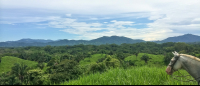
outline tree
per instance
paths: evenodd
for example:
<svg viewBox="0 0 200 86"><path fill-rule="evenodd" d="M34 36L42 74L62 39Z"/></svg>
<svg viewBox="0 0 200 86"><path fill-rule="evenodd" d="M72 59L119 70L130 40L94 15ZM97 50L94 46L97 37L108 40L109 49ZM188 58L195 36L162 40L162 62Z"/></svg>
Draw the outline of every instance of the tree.
<svg viewBox="0 0 200 86"><path fill-rule="evenodd" d="M126 58L125 54L121 52L118 52L117 54L117 58L120 60L124 60L124 58Z"/></svg>
<svg viewBox="0 0 200 86"><path fill-rule="evenodd" d="M24 80L24 76L25 76L27 72L28 66L23 63L19 64L17 63L16 62L12 68L11 73L12 74L13 74L18 77L21 82L21 84Z"/></svg>
<svg viewBox="0 0 200 86"><path fill-rule="evenodd" d="M173 56L173 54L171 53L165 53L164 59L163 60L165 65L168 65L170 61Z"/></svg>
<svg viewBox="0 0 200 86"><path fill-rule="evenodd" d="M55 57L51 58L51 59L47 64L47 66L51 66L55 64L56 62L56 58Z"/></svg>
<svg viewBox="0 0 200 86"><path fill-rule="evenodd" d="M26 76L27 80L26 78L26 84L33 85L46 85L50 84L50 81L49 76L50 78L49 74L44 74L44 72L40 69L31 69L33 70L29 70L27 73L27 78Z"/></svg>
<svg viewBox="0 0 200 86"><path fill-rule="evenodd" d="M77 62L72 60L65 59L57 65L55 65L52 67L53 71L53 74L50 75L50 79L52 83L59 83L63 81L67 81L71 79L75 79L79 77L80 74L82 74L82 72L80 68L79 67Z"/></svg>
<svg viewBox="0 0 200 86"><path fill-rule="evenodd" d="M42 62L40 62L37 64L37 68L38 67L41 69L43 69L45 66L46 65Z"/></svg>
<svg viewBox="0 0 200 86"><path fill-rule="evenodd" d="M99 62L101 63L92 63L89 68L89 70L85 73L89 73L92 72L93 73L98 72L102 72L106 70L106 64L103 62Z"/></svg>
<svg viewBox="0 0 200 86"><path fill-rule="evenodd" d="M16 76L12 74L11 75L8 71L7 73L2 73L0 76L0 85L22 85L22 84L18 78L16 78Z"/></svg>
<svg viewBox="0 0 200 86"><path fill-rule="evenodd" d="M183 50L186 50L189 45L188 44L181 42L179 42L174 45L175 50L179 52L179 51Z"/></svg>
<svg viewBox="0 0 200 86"><path fill-rule="evenodd" d="M146 64L149 59L149 56L146 54L145 54L141 57L142 58L140 59L145 61Z"/></svg>
<svg viewBox="0 0 200 86"><path fill-rule="evenodd" d="M136 60L139 53L139 51L136 51L135 56L136 54Z"/></svg>
<svg viewBox="0 0 200 86"><path fill-rule="evenodd" d="M48 45L44 47L44 50L49 53L51 53L51 51L53 48L49 45Z"/></svg>
<svg viewBox="0 0 200 86"><path fill-rule="evenodd" d="M103 61L108 68L111 67L115 68L120 66L120 61L117 59L113 58L109 55L107 55L105 60Z"/></svg>

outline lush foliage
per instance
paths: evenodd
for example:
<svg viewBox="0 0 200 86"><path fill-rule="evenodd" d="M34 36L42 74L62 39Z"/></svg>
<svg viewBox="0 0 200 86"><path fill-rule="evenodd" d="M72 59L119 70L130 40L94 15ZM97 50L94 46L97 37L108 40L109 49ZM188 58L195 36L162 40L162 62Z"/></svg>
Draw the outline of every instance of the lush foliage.
<svg viewBox="0 0 200 86"><path fill-rule="evenodd" d="M163 75L166 69L160 67L166 67L170 60L173 56L172 51L176 51L180 53L189 54L200 58L200 43L192 43L188 44L184 43L175 43L171 42L159 44L152 42L141 42L143 43L127 44L123 44L119 45L115 44L98 45L83 45L83 44L71 46L55 46L35 47L31 46L27 47L5 48L0 48L0 85L37 85L44 84L42 85L55 84L59 84L70 81L75 81L82 77L82 78L100 73L102 74L106 73L110 71L120 70L127 71L131 70L137 75L133 75L130 74L129 78L126 76L120 76L124 79L120 79L111 74L110 73L109 77L115 77L112 82L107 82L104 80L100 81L96 84L133 84L132 81L136 80L134 84L162 84L161 82L165 82L164 84L177 84L166 81L169 80L167 75ZM147 78L141 78L144 76L136 72L140 72L133 69L137 69L145 75L148 76L148 72L143 72L148 70L151 74L150 80L145 82L137 81L138 79L142 80L146 80ZM151 78L157 75L152 73L161 73L162 70L162 74L157 77L158 78L166 77L160 80L160 82L155 80ZM139 69L144 66L152 67L153 69L157 67L158 72L149 69L145 70L146 67ZM84 81L85 83L94 84L93 82ZM122 81L124 80L128 82L115 82L119 80ZM129 82L127 79L133 80ZM125 72L121 72L117 74L120 74ZM95 76L100 76L99 74ZM105 75L101 77L106 77Z"/></svg>

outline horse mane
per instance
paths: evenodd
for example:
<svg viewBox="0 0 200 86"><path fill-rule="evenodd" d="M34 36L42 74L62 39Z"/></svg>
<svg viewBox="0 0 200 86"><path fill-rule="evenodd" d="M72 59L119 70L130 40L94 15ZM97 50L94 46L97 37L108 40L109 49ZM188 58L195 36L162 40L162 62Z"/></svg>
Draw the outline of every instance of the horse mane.
<svg viewBox="0 0 200 86"><path fill-rule="evenodd" d="M181 56L185 56L195 60L200 61L200 59L194 56L186 54L180 54Z"/></svg>

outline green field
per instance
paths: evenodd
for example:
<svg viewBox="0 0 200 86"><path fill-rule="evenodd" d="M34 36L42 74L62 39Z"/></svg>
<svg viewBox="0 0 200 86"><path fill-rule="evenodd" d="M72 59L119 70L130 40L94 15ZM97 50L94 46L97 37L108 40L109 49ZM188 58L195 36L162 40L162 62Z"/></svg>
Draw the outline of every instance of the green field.
<svg viewBox="0 0 200 86"><path fill-rule="evenodd" d="M22 63L22 62L28 66L31 67L31 66L35 66L39 63L33 61L20 59L20 58L9 56L4 56L6 57L2 57L0 65L0 73L7 72L11 70L12 66L14 66L15 63Z"/></svg>
<svg viewBox="0 0 200 86"><path fill-rule="evenodd" d="M105 57L105 54L95 54L93 55L90 56L92 57L88 57L83 60L80 61L80 65L84 65L82 66L87 65L94 63L97 63L95 62L99 60L98 59Z"/></svg>
<svg viewBox="0 0 200 86"><path fill-rule="evenodd" d="M137 55L132 55L127 57L123 60L127 61L131 60L136 62L134 63L138 66L140 66L145 65L145 61L139 59L145 54L147 54L151 59L150 58L147 64L152 66L159 65L163 65L163 60L164 56L162 55L156 55L144 53L139 53L137 57L135 56Z"/></svg>
<svg viewBox="0 0 200 86"><path fill-rule="evenodd" d="M166 66L160 67L153 67L143 66L141 67L133 67L129 69L125 69L117 68L108 70L108 71L101 74L99 73L91 74L87 76L83 76L81 77L77 80L73 80L66 82L65 82L60 85L197 85L197 82L183 82L175 80L169 75L165 72ZM185 75L189 75L188 74L185 70L180 70L181 73ZM179 75L178 72L175 72L174 75ZM180 78L178 79L184 80L186 80L182 78ZM188 77L188 78L193 79L192 77Z"/></svg>

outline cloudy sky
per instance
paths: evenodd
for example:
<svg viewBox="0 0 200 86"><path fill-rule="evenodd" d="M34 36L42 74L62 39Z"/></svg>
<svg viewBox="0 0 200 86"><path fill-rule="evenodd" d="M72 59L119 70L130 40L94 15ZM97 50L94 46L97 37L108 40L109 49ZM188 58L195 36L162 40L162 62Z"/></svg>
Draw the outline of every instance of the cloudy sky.
<svg viewBox="0 0 200 86"><path fill-rule="evenodd" d="M89 40L98 38L104 36L114 36L112 35L128 37L134 39L142 39L147 41L158 40L162 40L168 37L177 36L181 35L188 34L200 35L200 0L0 0L0 42L9 41L15 41L23 38L40 39L47 39L56 40L60 39L79 40Z"/></svg>

